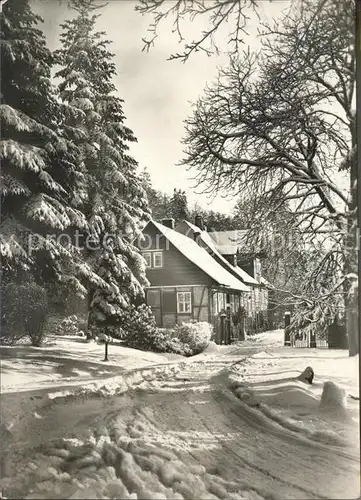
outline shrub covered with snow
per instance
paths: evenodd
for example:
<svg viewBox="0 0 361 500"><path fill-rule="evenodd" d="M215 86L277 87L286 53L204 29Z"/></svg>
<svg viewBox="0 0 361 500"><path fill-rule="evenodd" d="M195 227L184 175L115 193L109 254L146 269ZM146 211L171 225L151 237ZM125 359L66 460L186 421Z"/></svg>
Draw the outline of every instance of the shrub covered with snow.
<svg viewBox="0 0 361 500"><path fill-rule="evenodd" d="M28 336L33 346L40 346L44 339L45 335L45 327L48 314L48 303L46 290L37 284L31 282L26 284L8 283L2 286L1 322L2 326L1 333L1 343L14 344L21 339Z"/></svg>
<svg viewBox="0 0 361 500"><path fill-rule="evenodd" d="M144 304L138 307L133 307L126 316L124 316L121 329L115 337L119 337L124 339L126 345L130 347L157 352L163 352L163 345L164 335L156 326L155 319L149 306Z"/></svg>
<svg viewBox="0 0 361 500"><path fill-rule="evenodd" d="M59 335L80 335L80 330L78 326L79 321L76 315L71 315L71 316L64 318L57 326L56 331L55 333Z"/></svg>
<svg viewBox="0 0 361 500"><path fill-rule="evenodd" d="M185 323L172 329L161 329L156 327L155 320L148 306L142 306L134 312L130 323L125 326L128 333L125 342L129 347L156 352L164 352L190 356L201 353L209 344L213 331L212 325L206 322Z"/></svg>
<svg viewBox="0 0 361 500"><path fill-rule="evenodd" d="M179 342L184 348L184 355L195 355L204 351L208 346L212 337L213 332L213 328L211 324L207 322L189 322L175 327L172 331L172 342Z"/></svg>

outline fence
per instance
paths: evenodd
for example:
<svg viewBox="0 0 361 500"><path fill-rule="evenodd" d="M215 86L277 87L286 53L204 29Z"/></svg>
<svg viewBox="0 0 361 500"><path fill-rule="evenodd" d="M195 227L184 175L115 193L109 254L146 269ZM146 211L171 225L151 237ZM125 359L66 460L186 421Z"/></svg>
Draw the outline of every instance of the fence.
<svg viewBox="0 0 361 500"><path fill-rule="evenodd" d="M290 331L290 326L291 314L286 311L284 318L285 322L284 335L284 345L287 346L305 348L324 348L347 349L347 338L345 325L338 323L336 319L328 328L327 333L319 333L316 328L307 332L302 332L302 331L294 333Z"/></svg>
<svg viewBox="0 0 361 500"><path fill-rule="evenodd" d="M291 347L310 348L328 348L329 346L327 338L320 338L320 336L315 333L313 335L310 333L307 334L305 333L290 334L290 343Z"/></svg>

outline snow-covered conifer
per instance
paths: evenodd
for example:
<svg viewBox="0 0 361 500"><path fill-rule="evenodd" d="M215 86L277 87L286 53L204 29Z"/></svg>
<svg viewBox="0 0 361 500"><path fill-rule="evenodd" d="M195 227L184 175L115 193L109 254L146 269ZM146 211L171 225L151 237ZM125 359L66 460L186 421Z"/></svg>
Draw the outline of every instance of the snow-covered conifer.
<svg viewBox="0 0 361 500"><path fill-rule="evenodd" d="M109 42L104 33L96 31L97 7L92 0L71 2L77 17L64 23L61 37L62 48L54 54L61 68L57 74L60 79L59 94L67 109L67 117L64 123L64 129L82 151L87 197L82 201L94 245L88 248L88 258L97 274L108 284L108 288L94 287L90 293L90 325L118 328L130 305L140 303L144 296L143 286L147 284L144 262L133 242L149 215L146 195L137 173L137 163L129 154L128 143L136 140L131 130L124 125L123 101L116 95L116 88L113 82L116 71L112 53L108 50Z"/></svg>
<svg viewBox="0 0 361 500"><path fill-rule="evenodd" d="M189 214L187 197L185 192L179 189L178 191L175 187L171 201L171 209L173 217L177 222L189 218Z"/></svg>
<svg viewBox="0 0 361 500"><path fill-rule="evenodd" d="M79 156L79 150L70 143L57 127L61 111L54 94L50 79L53 57L46 45L45 37L38 26L42 19L31 11L28 0L10 0L4 5L1 14L1 99L0 111L2 136L0 144L0 158L2 166L1 194L2 198L1 237L1 251L5 273L12 274L23 268L48 281L62 279L72 283L82 291L75 267L83 274L91 274L89 269L80 264L74 245L65 243L66 238L58 238L65 232L69 237L76 228L85 227L87 223L84 215L71 204L72 193Z"/></svg>

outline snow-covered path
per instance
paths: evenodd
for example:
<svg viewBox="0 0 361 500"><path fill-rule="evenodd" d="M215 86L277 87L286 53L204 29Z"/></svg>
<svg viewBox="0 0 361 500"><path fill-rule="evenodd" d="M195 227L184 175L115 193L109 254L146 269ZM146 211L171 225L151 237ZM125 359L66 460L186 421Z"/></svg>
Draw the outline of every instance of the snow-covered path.
<svg viewBox="0 0 361 500"><path fill-rule="evenodd" d="M2 480L3 495L12 498L94 498L183 499L202 498L206 499L359 498L359 469L358 448L337 446L313 441L280 425L256 409L244 404L227 386L227 373L231 366L242 361L242 355L233 353L221 356L210 355L169 367L155 377L146 379L122 395L105 398L97 397L54 400L31 416L18 420L9 439L8 477ZM5 396L14 398L14 393Z"/></svg>

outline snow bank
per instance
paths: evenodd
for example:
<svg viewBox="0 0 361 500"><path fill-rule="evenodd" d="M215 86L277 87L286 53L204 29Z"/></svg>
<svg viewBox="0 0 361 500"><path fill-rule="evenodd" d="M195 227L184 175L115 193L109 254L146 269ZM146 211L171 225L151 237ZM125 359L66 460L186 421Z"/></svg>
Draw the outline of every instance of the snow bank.
<svg viewBox="0 0 361 500"><path fill-rule="evenodd" d="M48 393L48 398L57 402L61 399L76 399L80 397L100 396L101 397L113 396L123 394L129 390L136 388L146 390L153 382L153 386L161 383L162 380L174 377L181 369L183 365L179 366L176 364L174 365L151 367L143 369L136 369L128 371L121 375L103 380L98 380L91 383L85 384L79 387L70 388Z"/></svg>
<svg viewBox="0 0 361 500"><path fill-rule="evenodd" d="M351 398L351 394L358 394L358 358L348 358L344 351L334 351L322 349L308 350L285 348L271 351L262 351L235 365L228 372L227 385L242 402L259 411L283 427L315 441L346 447L357 446L359 414L358 402ZM315 375L312 385L307 381L311 372L311 365Z"/></svg>
<svg viewBox="0 0 361 500"><path fill-rule="evenodd" d="M322 411L341 415L346 414L347 408L347 399L348 399L346 390L331 381L327 381L324 385L320 403L320 407Z"/></svg>
<svg viewBox="0 0 361 500"><path fill-rule="evenodd" d="M39 348L24 345L8 346L0 346L2 376L1 381L1 393L28 391L47 388L66 387L79 386L90 383L95 380L101 380L112 379L126 371L177 363L185 361L183 356L167 353L162 354L142 351L113 344L109 345L108 361L104 362L104 346L75 336L53 336L48 339L46 346ZM211 342L205 351L199 355L186 359L190 362L221 355L242 356L255 353L256 346L277 344L284 338L281 330L273 332L266 332L258 335L248 341L226 346L221 346ZM108 386L113 383L109 380Z"/></svg>
<svg viewBox="0 0 361 500"><path fill-rule="evenodd" d="M220 350L221 346L217 345L214 341L211 341L207 347L207 348L202 352L206 354L209 353L211 354L220 352Z"/></svg>
<svg viewBox="0 0 361 500"><path fill-rule="evenodd" d="M202 354L213 354L224 355L228 354L237 350L237 346L230 344L232 345L219 345L217 344L213 341L211 341Z"/></svg>

